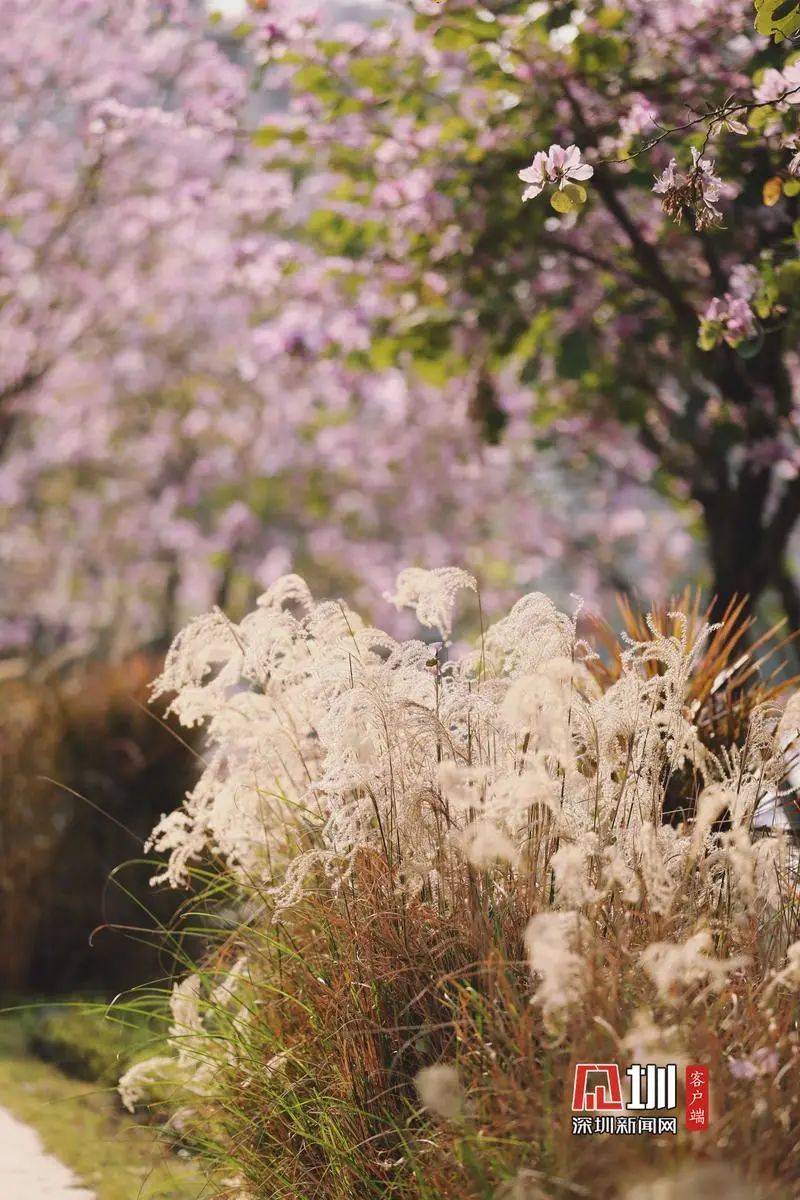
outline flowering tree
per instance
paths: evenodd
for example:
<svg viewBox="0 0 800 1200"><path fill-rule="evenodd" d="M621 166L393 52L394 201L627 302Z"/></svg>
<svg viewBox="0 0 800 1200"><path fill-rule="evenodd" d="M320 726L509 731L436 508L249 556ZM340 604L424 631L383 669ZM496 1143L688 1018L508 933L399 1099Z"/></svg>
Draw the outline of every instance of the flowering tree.
<svg viewBox="0 0 800 1200"><path fill-rule="evenodd" d="M490 604L493 591L531 580L545 561L575 551L572 584L590 593L598 580L585 519L558 504L552 462L532 444L526 416L491 446L483 443L473 401L496 387L494 369L453 350L449 327L425 316L412 296L416 274L372 253L373 223L352 221L346 244L326 227L329 175L314 165L293 110L272 131L258 131L260 64L276 39L306 38L313 26L296 18L252 29L254 53L242 43L248 29L209 21L196 5L139 0L123 6L104 0L10 0L0 55L0 429L0 547L6 567L0 615L3 644L53 649L67 637L82 647L116 648L170 635L185 616L219 600L234 609L246 605L252 584L264 587L293 562L326 586L341 585L366 605L392 583L399 559L431 564L462 560L481 572ZM609 545L636 532L626 520L633 481L623 488ZM676 525L664 515L653 558L666 557ZM502 394L509 413L517 394L523 415L529 400L511 377ZM425 277L436 305L446 280L433 264ZM417 368L438 336L437 363ZM392 340L405 320L405 348ZM307 104L318 105L309 81Z"/></svg>
<svg viewBox="0 0 800 1200"><path fill-rule="evenodd" d="M719 595L778 587L796 625L800 610L784 558L800 504L795 407L797 73L790 42L770 43L745 0L663 4L423 2L395 7L376 27L299 14L295 3L253 4L249 23L212 25L190 3L12 0L3 47L0 203L0 547L8 567L2 597L3 642L55 646L69 633L85 647L113 632L114 646L171 634L184 615L220 599L235 611L291 564L367 606L390 584L400 560L433 566L462 561L480 574L486 603L541 579L548 562L565 563L570 586L591 596L603 582L665 592L691 545L686 522L703 517ZM651 483L678 507L644 508ZM638 560L626 575L624 550L634 545ZM773 4L769 21L788 20Z"/></svg>
<svg viewBox="0 0 800 1200"><path fill-rule="evenodd" d="M764 0L755 17L751 0L642 0L536 3L419 0L371 31L355 26L323 38L273 5L254 36L262 57L292 91L295 117L289 157L330 171L327 213L316 212L311 231L329 248L358 259L363 271L396 295L399 315L382 331L393 352L445 353L483 368L476 403L490 441L525 423L539 446L568 439L569 453L652 480L672 497L693 502L705 525L715 591L724 605L734 595L777 589L794 626L800 628L800 597L787 562L789 540L800 510L800 468L797 335L800 58L789 40L797 6Z"/></svg>

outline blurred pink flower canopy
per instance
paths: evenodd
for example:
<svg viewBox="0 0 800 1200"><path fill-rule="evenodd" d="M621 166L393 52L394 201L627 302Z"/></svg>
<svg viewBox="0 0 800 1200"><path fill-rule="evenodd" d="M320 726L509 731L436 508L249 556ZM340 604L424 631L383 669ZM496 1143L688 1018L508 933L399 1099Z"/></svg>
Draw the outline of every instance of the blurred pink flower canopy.
<svg viewBox="0 0 800 1200"><path fill-rule="evenodd" d="M182 620L216 602L240 607L289 567L373 610L403 565L462 565L476 574L490 610L531 585L596 597L634 579L644 595L663 595L690 567L702 488L679 462L662 499L651 487L672 422L688 420L685 375L642 287L642 249L625 244L608 203L608 158L615 157L629 217L644 245L683 246L681 288L712 353L752 339L756 311L731 281L738 265L729 255L710 273L699 244L678 231L656 196L683 178L666 143L638 167L624 158L636 138L647 140L706 85L773 90L782 122L794 112L768 71L754 86L749 65L764 44L753 32L747 3L623 3L630 62L618 95L602 95L570 74L593 19L577 8L565 25L540 34L538 12L480 10L497 79L476 71L474 53L410 18L442 11L428 4L387 6L388 24L325 10L324 30L309 7L281 2L240 9L148 0L7 0L0 58L0 550L6 569L0 601L0 645L121 649L172 634ZM460 171L523 155L508 177L509 228L531 217L531 231L496 269L520 330L502 348L468 281L487 212L483 191L465 192ZM715 150L679 150L693 195L716 213L739 196ZM607 398L609 363L638 369L649 344L640 389L652 399L644 438L613 410ZM521 203L518 175L531 194L581 182L589 200L579 214ZM563 88L521 150L519 132L534 77ZM404 78L432 92L431 112L403 111L395 90ZM684 69L684 79L663 105L646 65ZM711 438L722 403L704 382L709 406L697 415L696 436ZM796 449L783 425L766 440L782 448L783 478L793 477ZM743 141L740 119L728 112L711 131ZM381 87L368 68L390 56L393 73ZM720 16L728 29L722 51L707 40ZM447 14L473 19L472 5L449 3ZM425 338L442 346L438 357L414 349ZM689 439L700 472L709 455ZM537 230L535 271L524 255ZM562 369L566 346L582 365ZM539 356L533 379L521 351ZM337 229L357 228L347 248ZM486 404L495 430L486 437Z"/></svg>

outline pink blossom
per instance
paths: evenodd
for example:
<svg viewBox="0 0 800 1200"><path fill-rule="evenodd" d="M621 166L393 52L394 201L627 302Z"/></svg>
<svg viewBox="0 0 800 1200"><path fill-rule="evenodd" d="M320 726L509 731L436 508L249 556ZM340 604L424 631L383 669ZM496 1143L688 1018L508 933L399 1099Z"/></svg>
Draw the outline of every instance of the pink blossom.
<svg viewBox="0 0 800 1200"><path fill-rule="evenodd" d="M751 264L742 263L733 267L730 274L728 291L734 296L747 301L751 300L758 290L761 282L758 270Z"/></svg>
<svg viewBox="0 0 800 1200"><path fill-rule="evenodd" d="M676 186L676 182L677 162L673 157L668 165L656 179L652 189L655 194L666 194Z"/></svg>
<svg viewBox="0 0 800 1200"><path fill-rule="evenodd" d="M547 184L552 181L548 153L539 150L535 155L531 166L520 171L519 178L530 185L523 193L522 200L526 201L539 195Z"/></svg>
<svg viewBox="0 0 800 1200"><path fill-rule="evenodd" d="M655 126L657 111L650 101L645 96L635 95L630 108L620 121L620 130L627 140L647 131L652 132Z"/></svg>
<svg viewBox="0 0 800 1200"><path fill-rule="evenodd" d="M653 184L653 192L663 196L663 208L670 216L679 219L687 209L693 211L697 228L703 228L720 220L722 214L716 206L722 192L723 182L715 172L713 163L710 159L702 158L697 147L691 146L692 167L685 173L678 171L676 160L672 158L666 168Z"/></svg>
<svg viewBox="0 0 800 1200"><path fill-rule="evenodd" d="M800 61L787 65L781 72L772 67L766 69L759 85L753 89L754 98L760 104L775 104L779 111L785 111L792 105L800 105Z"/></svg>
<svg viewBox="0 0 800 1200"><path fill-rule="evenodd" d="M562 190L569 181L585 181L593 176L594 171L592 166L581 161L581 150L574 144L566 148L553 143L547 153L541 151L537 152L530 167L523 169L518 173L521 180L530 185L523 193L522 200L526 201L540 194L547 184L555 184Z"/></svg>
<svg viewBox="0 0 800 1200"><path fill-rule="evenodd" d="M714 297L707 306L701 322L701 345L707 341L712 343L720 337L730 346L735 347L755 336L757 329L755 316L746 298L741 295L736 295L729 291L721 297Z"/></svg>
<svg viewBox="0 0 800 1200"><path fill-rule="evenodd" d="M715 174L713 161L701 158L699 150L694 145L691 149L692 159L692 171L702 192L705 203L710 206L719 199L722 183L721 179Z"/></svg>

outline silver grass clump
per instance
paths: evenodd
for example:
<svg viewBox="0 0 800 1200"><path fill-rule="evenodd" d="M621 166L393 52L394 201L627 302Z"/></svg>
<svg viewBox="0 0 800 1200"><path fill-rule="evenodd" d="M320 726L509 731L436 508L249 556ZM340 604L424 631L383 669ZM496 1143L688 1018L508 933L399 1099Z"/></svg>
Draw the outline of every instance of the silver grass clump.
<svg viewBox="0 0 800 1200"><path fill-rule="evenodd" d="M685 617L675 614L676 634L666 637L650 621L648 640L626 643L620 677L603 691L585 668L592 652L576 635L576 622L539 594L525 596L466 653L414 640L403 642L367 625L341 602L315 603L302 579L290 575L275 584L238 625L216 612L194 622L175 640L154 694L174 694L170 707L185 724L203 724L207 740L206 769L181 809L161 819L149 843L169 860L161 877L180 886L194 862L210 851L222 857L233 873L272 892L279 913L325 879L334 892L351 875L360 853L375 853L387 861L395 883L444 906L455 892L447 883L467 865L486 873L488 888L533 887L549 910L534 917L526 940L539 1003L550 1012L579 999L585 977L583 957L594 905L612 915L621 905L642 903L665 918L682 906L689 877L695 905L711 905L727 876L733 919L774 912L780 904L780 839L753 840L750 823L760 797L784 778L784 749L800 730L800 701L794 697L782 717L776 709L756 711L746 744L711 753L702 743L687 701L687 689L710 628L692 642ZM404 571L393 598L449 640L456 597L477 587L464 571ZM716 966L702 928L684 944L652 946L641 962L659 992L666 996L669 974L688 985L721 981L732 965ZM676 829L661 822L667 783L689 767L702 783L695 825ZM724 813L729 829L720 838L717 823Z"/></svg>
<svg viewBox="0 0 800 1200"><path fill-rule="evenodd" d="M699 982L716 991L723 986L729 974L747 965L747 959L741 956L729 957L723 961L713 957L711 933L705 928L694 933L684 943L652 942L640 955L641 964L656 985L661 1000L665 1003L682 1000L685 991Z"/></svg>

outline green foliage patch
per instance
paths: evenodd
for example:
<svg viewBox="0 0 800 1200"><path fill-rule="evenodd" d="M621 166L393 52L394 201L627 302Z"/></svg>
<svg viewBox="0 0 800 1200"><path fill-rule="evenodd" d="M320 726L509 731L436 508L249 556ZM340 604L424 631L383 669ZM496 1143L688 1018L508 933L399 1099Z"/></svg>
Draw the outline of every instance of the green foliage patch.
<svg viewBox="0 0 800 1200"><path fill-rule="evenodd" d="M110 1017L102 1007L65 1007L60 1005L27 1011L21 1019L26 1048L33 1056L56 1067L66 1075L79 1080L113 1085L130 1062L147 1050L151 1037L145 1026L137 1027Z"/></svg>

